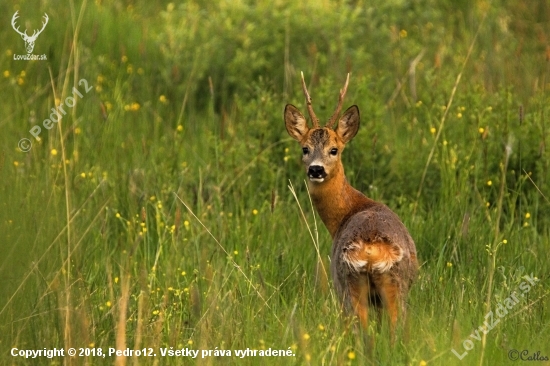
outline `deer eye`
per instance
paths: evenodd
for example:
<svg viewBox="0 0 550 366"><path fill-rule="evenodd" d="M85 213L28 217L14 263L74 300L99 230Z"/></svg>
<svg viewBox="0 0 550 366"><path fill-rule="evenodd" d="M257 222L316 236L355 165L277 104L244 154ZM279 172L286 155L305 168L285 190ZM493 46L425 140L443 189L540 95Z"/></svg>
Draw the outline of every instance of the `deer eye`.
<svg viewBox="0 0 550 366"><path fill-rule="evenodd" d="M310 154L309 153L309 148L307 147L303 147L302 150L304 155Z"/></svg>
<svg viewBox="0 0 550 366"><path fill-rule="evenodd" d="M338 152L338 149L337 148L333 148L330 150L330 154L334 156L336 156Z"/></svg>

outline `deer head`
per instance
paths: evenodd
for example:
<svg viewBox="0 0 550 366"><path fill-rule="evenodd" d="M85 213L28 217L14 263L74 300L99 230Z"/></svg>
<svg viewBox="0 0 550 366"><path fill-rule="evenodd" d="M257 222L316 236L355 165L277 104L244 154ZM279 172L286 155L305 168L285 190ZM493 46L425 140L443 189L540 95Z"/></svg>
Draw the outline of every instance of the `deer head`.
<svg viewBox="0 0 550 366"><path fill-rule="evenodd" d="M341 161L341 153L346 143L350 141L357 133L360 119L358 106L353 105L345 111L340 119L339 116L347 89L349 80L349 73L344 86L340 91L338 104L335 111L326 125L321 127L312 107L311 98L307 90L306 84L302 72L302 86L306 99L306 103L309 115L312 121L313 127L309 128L306 119L296 107L290 104L286 105L284 114L287 133L302 145L303 157L302 159L310 182L319 184L327 181L336 176L343 177L343 167ZM333 129L333 125L338 120L336 130Z"/></svg>
<svg viewBox="0 0 550 366"><path fill-rule="evenodd" d="M31 36L27 36L26 29L24 33L20 31L18 25L16 28L16 20L19 16L18 15L18 11L16 11L12 18L11 24L14 30L19 34L20 34L25 43L25 47L28 54L32 53L36 39L41 32L43 31L47 24L49 19L46 12L44 16L45 22L44 21L41 30L35 30Z"/></svg>

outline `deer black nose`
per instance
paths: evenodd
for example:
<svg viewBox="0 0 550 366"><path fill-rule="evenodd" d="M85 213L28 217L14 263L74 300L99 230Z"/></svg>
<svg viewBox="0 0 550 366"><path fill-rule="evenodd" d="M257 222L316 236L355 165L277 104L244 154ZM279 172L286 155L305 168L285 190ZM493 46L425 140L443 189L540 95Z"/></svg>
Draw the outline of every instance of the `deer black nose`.
<svg viewBox="0 0 550 366"><path fill-rule="evenodd" d="M326 173L324 167L322 166L317 165L313 165L309 167L308 172L308 176L311 178L324 178L326 177Z"/></svg>

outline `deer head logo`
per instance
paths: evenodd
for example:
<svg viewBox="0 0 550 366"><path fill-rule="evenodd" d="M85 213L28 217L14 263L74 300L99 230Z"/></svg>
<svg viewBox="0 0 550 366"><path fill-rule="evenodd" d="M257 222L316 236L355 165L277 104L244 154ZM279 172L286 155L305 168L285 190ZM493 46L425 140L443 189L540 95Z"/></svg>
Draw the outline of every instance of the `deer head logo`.
<svg viewBox="0 0 550 366"><path fill-rule="evenodd" d="M35 42L39 34L43 31L47 24L49 19L46 12L44 16L45 22L44 21L41 30L35 30L31 36L27 35L27 31L23 32L20 31L18 25L16 28L16 20L19 16L18 15L18 11L16 11L12 18L11 24L13 28L17 33L21 35L25 43L25 47L28 53L31 54L34 48Z"/></svg>

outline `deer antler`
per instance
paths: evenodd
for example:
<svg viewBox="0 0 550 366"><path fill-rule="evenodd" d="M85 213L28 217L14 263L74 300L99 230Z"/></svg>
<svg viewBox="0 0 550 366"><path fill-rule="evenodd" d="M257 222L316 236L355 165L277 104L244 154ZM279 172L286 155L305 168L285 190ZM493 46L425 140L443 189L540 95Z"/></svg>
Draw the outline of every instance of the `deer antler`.
<svg viewBox="0 0 550 366"><path fill-rule="evenodd" d="M310 117L312 121L314 129L319 127L319 121L314 112L312 106L311 98L307 90L306 83L304 77L303 72L301 72L302 84L304 94L306 98L307 109Z"/></svg>
<svg viewBox="0 0 550 366"><path fill-rule="evenodd" d="M37 36L43 31L48 23L49 19L48 15L46 13L44 14L45 22L43 22L43 24L42 28L36 35ZM35 33L34 31L33 36L35 36L36 31L35 29Z"/></svg>
<svg viewBox="0 0 550 366"><path fill-rule="evenodd" d="M16 32L22 36L27 37L26 30L24 33L20 31L18 25L16 28L16 20L19 16L18 15L18 11L16 11L12 18L11 24L13 28Z"/></svg>
<svg viewBox="0 0 550 366"><path fill-rule="evenodd" d="M341 110L344 98L347 91L348 84L349 80L349 73L348 73L344 87L340 91L339 99L338 104L335 111L326 125L326 127L331 128L338 118Z"/></svg>
<svg viewBox="0 0 550 366"><path fill-rule="evenodd" d="M16 26L16 21L18 17L19 19L18 11L16 11L12 18L11 22L12 26L15 31L26 39L35 39L45 28L48 23L49 19L48 15L45 12L44 16L45 22L42 23L42 27L39 31L35 29L32 35L33 36L28 36L26 32L22 32L19 30L19 26Z"/></svg>

